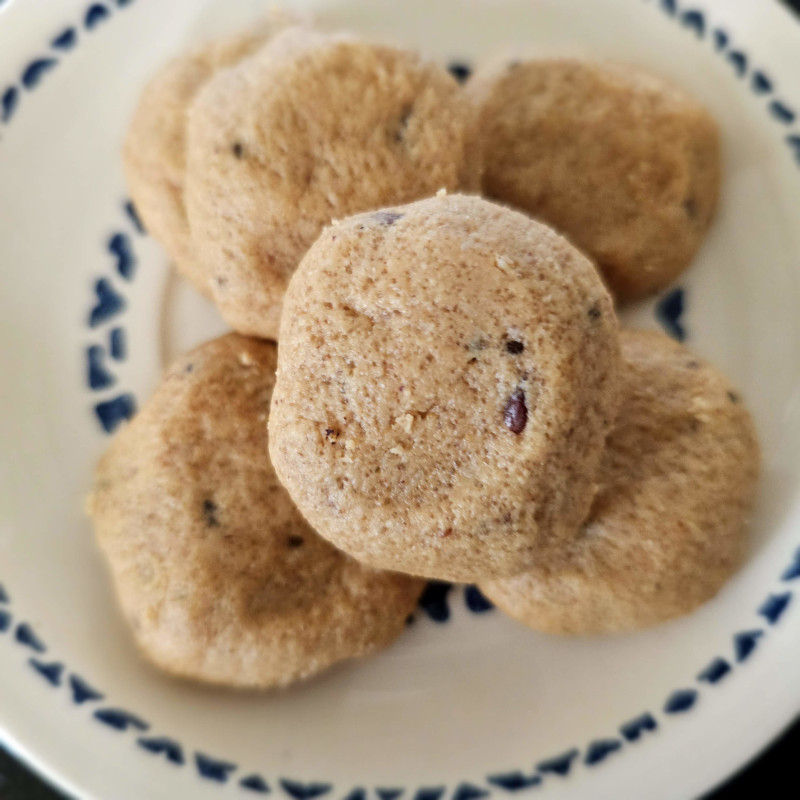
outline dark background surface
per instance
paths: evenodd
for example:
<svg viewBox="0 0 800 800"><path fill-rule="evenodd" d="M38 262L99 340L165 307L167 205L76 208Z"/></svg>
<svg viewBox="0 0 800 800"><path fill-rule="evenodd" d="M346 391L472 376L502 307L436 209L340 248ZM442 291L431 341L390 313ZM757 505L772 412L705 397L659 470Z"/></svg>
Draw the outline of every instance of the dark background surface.
<svg viewBox="0 0 800 800"><path fill-rule="evenodd" d="M790 787L796 784L798 759L800 752L800 721L797 721L786 734L751 765L719 789L707 796L704 800L737 800L743 797L764 797L768 786L779 787ZM15 759L0 746L0 800L65 800L65 796L49 787L21 763ZM792 8L800 15L800 0L781 0L788 6ZM798 31L798 46L800 46L800 31Z"/></svg>

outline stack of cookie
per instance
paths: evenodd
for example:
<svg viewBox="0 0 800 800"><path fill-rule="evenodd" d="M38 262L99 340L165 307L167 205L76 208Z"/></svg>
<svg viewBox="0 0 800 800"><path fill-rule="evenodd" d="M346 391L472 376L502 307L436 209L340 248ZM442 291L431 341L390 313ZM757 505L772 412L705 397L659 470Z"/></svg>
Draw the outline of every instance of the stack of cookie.
<svg viewBox="0 0 800 800"><path fill-rule="evenodd" d="M681 90L638 70L604 62L528 60L488 66L462 88L446 71L410 52L280 22L200 49L172 63L146 87L125 147L126 174L140 215L183 274L216 304L235 332L200 347L171 366L160 388L99 462L89 508L125 614L144 653L158 666L179 676L239 687L276 687L317 673L335 662L377 651L399 636L428 578L476 583L500 608L536 630L578 634L632 630L685 614L714 595L742 562L759 461L758 439L740 396L716 369L660 334L620 330L613 304L660 290L690 263L713 217L719 186L719 138L712 118Z"/></svg>

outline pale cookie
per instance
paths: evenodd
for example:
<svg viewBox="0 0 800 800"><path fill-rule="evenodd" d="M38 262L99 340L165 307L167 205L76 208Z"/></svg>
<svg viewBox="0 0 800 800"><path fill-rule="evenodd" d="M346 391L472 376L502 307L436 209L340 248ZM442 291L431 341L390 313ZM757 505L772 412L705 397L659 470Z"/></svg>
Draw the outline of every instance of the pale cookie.
<svg viewBox="0 0 800 800"><path fill-rule="evenodd" d="M422 589L420 580L365 568L318 537L301 516L278 481L267 457L267 419L276 363L276 345L231 334L206 344L176 362L150 401L114 441L98 466L89 507L99 543L109 563L121 605L144 654L159 667L178 676L236 687L276 687L312 675L341 660L373 653L400 635Z"/></svg>
<svg viewBox="0 0 800 800"><path fill-rule="evenodd" d="M190 112L187 187L188 216L197 254L208 273L214 299L228 324L243 333L274 338L277 334L282 300L289 278L310 245L333 218L429 196L441 188L479 188L479 165L469 150L474 115L455 80L444 69L409 52L338 36L329 36L295 28L278 36L253 59L219 75L202 90Z"/></svg>
<svg viewBox="0 0 800 800"><path fill-rule="evenodd" d="M179 271L203 293L211 295L205 271L199 269L193 254L184 202L187 110L202 86L220 70L233 65L252 54L272 36L291 22L289 17L277 13L248 33L212 42L194 49L170 62L149 81L142 93L127 134L123 150L123 163L128 187L138 213L148 231L160 242Z"/></svg>
<svg viewBox="0 0 800 800"><path fill-rule="evenodd" d="M611 300L592 264L562 238L523 215L472 196L440 196L405 206L356 216L326 230L307 255L289 286L281 329L280 365L272 409L270 450L277 473L306 518L324 537L368 564L441 579L465 581L520 572L574 533L589 510L597 464L617 407L619 357L617 327Z"/></svg>
<svg viewBox="0 0 800 800"><path fill-rule="evenodd" d="M688 266L705 237L717 205L721 171L720 140L716 122L699 103L669 82L629 65L564 59L512 62L500 68L488 67L468 82L468 92L478 105L485 172L482 186L486 195L519 208L557 229L597 262L615 296L622 301L650 294L669 284Z"/></svg>
<svg viewBox="0 0 800 800"><path fill-rule="evenodd" d="M746 523L756 488L760 458L754 425L738 394L718 371L661 334L629 331L622 333L624 395L618 423L611 435L599 473L600 488L590 515L577 540L567 547L562 558L511 579L491 581L480 586L486 595L506 613L537 630L554 633L591 634L639 629L688 613L715 595L742 562L747 546Z"/></svg>

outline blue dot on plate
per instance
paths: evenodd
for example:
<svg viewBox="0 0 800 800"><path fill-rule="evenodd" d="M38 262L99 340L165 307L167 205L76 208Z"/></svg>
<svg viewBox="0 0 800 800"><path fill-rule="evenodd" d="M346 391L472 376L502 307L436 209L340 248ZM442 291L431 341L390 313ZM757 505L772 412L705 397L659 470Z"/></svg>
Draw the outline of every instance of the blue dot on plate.
<svg viewBox="0 0 800 800"><path fill-rule="evenodd" d="M312 800L317 797L328 794L333 788L331 784L318 782L305 783L289 779L281 779L280 783L284 790L296 800Z"/></svg>
<svg viewBox="0 0 800 800"><path fill-rule="evenodd" d="M638 741L644 732L652 732L656 730L658 726L655 718L648 711L635 718L625 723L620 727L620 731L625 739L630 742Z"/></svg>
<svg viewBox="0 0 800 800"><path fill-rule="evenodd" d="M125 711L121 709L106 708L94 711L94 717L105 725L119 731L125 731L132 728L142 731L149 730L150 725L138 716L130 712Z"/></svg>
<svg viewBox="0 0 800 800"><path fill-rule="evenodd" d="M147 751L159 755L164 755L167 761L179 766L184 764L184 757L183 750L179 744L173 740L166 737L140 737L137 741L138 745Z"/></svg>
<svg viewBox="0 0 800 800"><path fill-rule="evenodd" d="M33 90L39 85L45 74L55 67L58 62L52 58L40 58L30 63L25 69L22 74L21 81L24 87L29 90Z"/></svg>
<svg viewBox="0 0 800 800"><path fill-rule="evenodd" d="M696 703L698 696L698 691L691 689L685 689L674 692L667 700L664 706L664 712L671 714L682 713L691 709Z"/></svg>

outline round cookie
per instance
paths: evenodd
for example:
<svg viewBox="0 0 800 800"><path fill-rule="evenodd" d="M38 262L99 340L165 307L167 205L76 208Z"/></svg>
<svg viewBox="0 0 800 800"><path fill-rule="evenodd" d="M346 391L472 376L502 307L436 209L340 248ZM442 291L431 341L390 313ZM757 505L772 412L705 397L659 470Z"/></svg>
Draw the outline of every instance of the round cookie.
<svg viewBox="0 0 800 800"><path fill-rule="evenodd" d="M293 505L267 460L267 420L277 358L275 345L230 334L202 346L176 362L146 406L115 439L97 467L93 491L88 505L100 545L109 563L121 605L144 654L159 667L178 676L236 687L272 687L310 676L339 661L376 652L400 635L422 589L421 581L364 567L317 536Z"/></svg>
<svg viewBox="0 0 800 800"><path fill-rule="evenodd" d="M211 295L205 271L199 269L193 254L184 204L187 110L202 86L220 70L233 65L250 55L291 21L277 12L251 32L207 43L175 59L159 71L149 82L143 91L129 128L123 148L123 163L128 187L138 213L149 232L160 242L179 271L204 294Z"/></svg>
<svg viewBox="0 0 800 800"><path fill-rule="evenodd" d="M751 418L725 376L662 334L624 330L621 337L624 364L623 401L617 426L611 434L599 473L601 485L590 514L578 537L560 558L511 579L490 581L480 587L507 614L537 630L553 633L592 634L640 629L686 614L715 595L742 562L746 548L746 521L755 493L760 461L759 447Z"/></svg>
<svg viewBox="0 0 800 800"><path fill-rule="evenodd" d="M270 451L275 469L305 517L326 538L367 564L445 580L466 581L518 573L574 534L589 509L597 464L617 407L619 355L617 325L609 296L591 263L561 237L523 215L472 196L439 196L409 205L356 216L327 229L305 257L289 286L281 328L279 367L270 423Z"/></svg>
<svg viewBox="0 0 800 800"><path fill-rule="evenodd" d="M483 194L521 209L557 229L597 262L614 295L622 302L650 294L669 284L690 264L708 229L717 205L721 170L720 139L716 123L705 109L679 88L632 65L564 59L516 62L488 68L468 82L468 92L479 107L479 126L484 164Z"/></svg>
<svg viewBox="0 0 800 800"><path fill-rule="evenodd" d="M198 256L209 275L214 300L228 323L241 333L273 338L277 336L282 298L290 277L308 248L333 218L429 196L441 188L479 188L479 163L468 148L474 145L474 113L454 78L444 69L409 52L363 42L341 35L329 36L298 28L285 31L254 57L235 69L221 73L203 89L189 113L187 204L190 225Z"/></svg>

